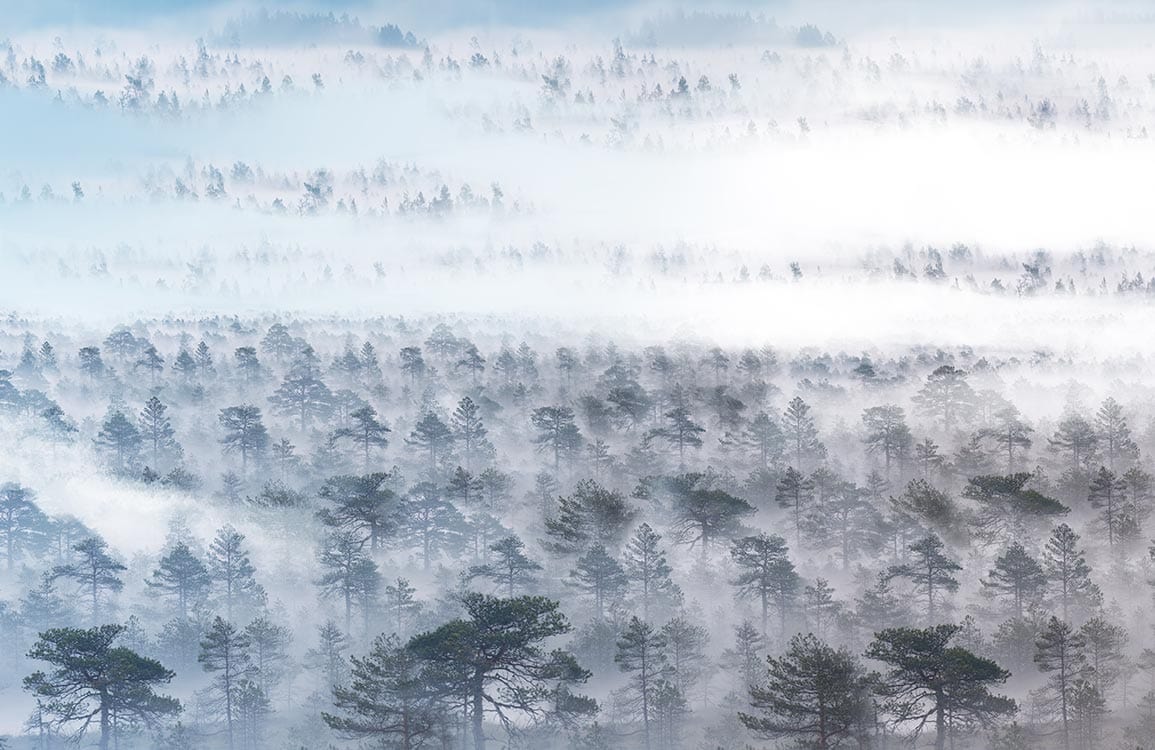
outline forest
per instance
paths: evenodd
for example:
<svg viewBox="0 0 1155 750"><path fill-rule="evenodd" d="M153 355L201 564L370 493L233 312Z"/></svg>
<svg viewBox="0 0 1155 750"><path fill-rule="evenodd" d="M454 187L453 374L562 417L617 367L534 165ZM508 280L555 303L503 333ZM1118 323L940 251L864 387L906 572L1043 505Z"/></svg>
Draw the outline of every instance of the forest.
<svg viewBox="0 0 1155 750"><path fill-rule="evenodd" d="M1155 81L1147 40L1155 19L1140 3L882 4L870 15L853 3L433 3L117 2L87 9L18 1L0 28L0 476L0 748L134 750L787 750L1144 750L1155 747L1155 365L1144 335L1155 323L1155 236L1145 164Z"/></svg>

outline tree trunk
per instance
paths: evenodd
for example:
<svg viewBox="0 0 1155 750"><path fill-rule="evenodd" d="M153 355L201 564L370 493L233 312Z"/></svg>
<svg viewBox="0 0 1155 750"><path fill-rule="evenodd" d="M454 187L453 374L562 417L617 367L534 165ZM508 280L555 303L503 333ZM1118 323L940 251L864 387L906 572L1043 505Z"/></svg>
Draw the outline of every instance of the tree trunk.
<svg viewBox="0 0 1155 750"><path fill-rule="evenodd" d="M946 734L944 701L944 697L940 691L936 695L935 721L936 731L936 735L935 750L945 750Z"/></svg>
<svg viewBox="0 0 1155 750"><path fill-rule="evenodd" d="M100 733L99 746L100 750L108 750L111 731L109 711L107 697L102 694L100 706Z"/></svg>
<svg viewBox="0 0 1155 750"><path fill-rule="evenodd" d="M482 675L476 674L474 680L474 685L472 699L472 714L471 719L474 744L474 750L484 750L486 741L484 732L483 711L483 680Z"/></svg>

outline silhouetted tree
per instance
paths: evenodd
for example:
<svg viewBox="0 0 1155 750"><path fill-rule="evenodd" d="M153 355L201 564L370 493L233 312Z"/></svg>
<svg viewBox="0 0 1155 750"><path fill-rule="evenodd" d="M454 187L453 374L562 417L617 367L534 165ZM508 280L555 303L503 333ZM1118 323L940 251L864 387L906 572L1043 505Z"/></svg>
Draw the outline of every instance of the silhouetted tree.
<svg viewBox="0 0 1155 750"><path fill-rule="evenodd" d="M791 738L801 747L824 750L863 740L873 717L869 696L869 680L855 657L844 649L835 650L811 634L793 636L786 652L779 658L767 657L767 675L764 684L750 687L750 705L759 712L755 714L738 713L740 721L758 735L768 738Z"/></svg>
<svg viewBox="0 0 1155 750"><path fill-rule="evenodd" d="M987 579L981 583L996 595L1006 596L1012 599L1012 611L1016 619L1022 619L1024 611L1024 604L1036 601L1043 593L1046 583L1046 575L1042 566L1030 556L1022 545L1016 542L997 557Z"/></svg>
<svg viewBox="0 0 1155 750"><path fill-rule="evenodd" d="M613 604L623 596L627 585L627 577L620 563L608 554L604 546L594 545L584 554L579 557L566 582L577 590L593 599L595 618L603 619L607 603Z"/></svg>
<svg viewBox="0 0 1155 750"><path fill-rule="evenodd" d="M491 710L508 726L510 710L530 716L543 715L544 705L556 694L548 688L551 683L575 684L585 682L590 674L579 667L571 654L561 650L545 652L543 642L569 632L570 626L555 602L543 597L530 596L502 599L469 592L460 598L466 617L451 621L432 631L415 636L407 647L442 676L438 694L445 696L466 696L469 705L474 750L485 750L484 714Z"/></svg>
<svg viewBox="0 0 1155 750"><path fill-rule="evenodd" d="M966 379L966 373L950 365L942 365L934 370L928 377L923 387L915 396L913 400L920 413L939 419L942 423L944 431L949 433L959 421L969 419L975 403L975 395Z"/></svg>
<svg viewBox="0 0 1155 750"><path fill-rule="evenodd" d="M95 442L98 448L111 455L113 472L117 474L124 475L133 473L139 464L142 439L140 432L120 410L111 410L102 424Z"/></svg>
<svg viewBox="0 0 1155 750"><path fill-rule="evenodd" d="M417 422L406 441L408 445L425 454L427 459L427 471L430 481L434 481L438 477L442 461L446 458L454 440L453 434L449 427L433 412L426 412Z"/></svg>
<svg viewBox="0 0 1155 750"><path fill-rule="evenodd" d="M628 697L625 707L641 719L644 747L648 750L651 746L651 725L654 720L654 706L658 692L672 671L665 654L666 640L662 634L635 616L630 621L618 641L615 661L621 670L629 675Z"/></svg>
<svg viewBox="0 0 1155 750"><path fill-rule="evenodd" d="M218 418L225 433L221 440L226 454L239 453L242 461L242 475L247 469L249 458L258 458L264 455L269 443L268 433L262 421L260 409L251 405L241 405L222 409Z"/></svg>
<svg viewBox="0 0 1155 750"><path fill-rule="evenodd" d="M634 587L641 601L643 620L648 621L652 604L662 604L668 606L680 599L680 592L671 577L672 570L667 561L665 553L660 544L662 538L646 523L642 523L628 542L623 553L623 567L628 583Z"/></svg>
<svg viewBox="0 0 1155 750"><path fill-rule="evenodd" d="M636 513L621 493L607 489L592 480L583 480L578 482L572 495L559 498L557 511L553 518L547 518L545 522L548 539L546 546L553 551L563 554L576 554L592 544L598 544L614 549L625 534Z"/></svg>
<svg viewBox="0 0 1155 750"><path fill-rule="evenodd" d="M884 457L885 476L890 478L892 465L897 463L900 474L902 473L904 460L909 454L914 439L905 421L905 414L902 408L896 405L884 405L865 409L862 415L862 421L867 431L865 441L868 453L879 453Z"/></svg>
<svg viewBox="0 0 1155 750"><path fill-rule="evenodd" d="M371 406L363 406L353 411L350 415L352 425L339 428L333 433L335 439L350 439L362 452L365 469L368 473L371 466L371 451L375 448L383 449L388 446L388 439L386 435L392 430L382 421L378 420L376 410Z"/></svg>
<svg viewBox="0 0 1155 750"><path fill-rule="evenodd" d="M78 585L79 593L87 597L90 605L91 621L95 624L102 619L101 601L122 590L124 585L119 575L126 567L112 558L107 551L107 543L96 537L89 537L71 547L77 554L75 562L55 567L53 571L54 578L68 578Z"/></svg>
<svg viewBox="0 0 1155 750"><path fill-rule="evenodd" d="M552 454L555 473L559 472L562 458L570 458L576 455L582 446L582 438L574 420L573 410L565 406L548 406L535 409L531 415L531 424L539 432L532 439L538 450Z"/></svg>
<svg viewBox="0 0 1155 750"><path fill-rule="evenodd" d="M875 690L891 720L898 724L914 724L917 733L932 717L936 731L935 750L945 750L949 731L958 724L973 722L985 724L997 717L1012 714L1018 709L1013 700L990 692L990 688L1005 682L1010 674L994 662L949 643L960 631L959 625L939 625L926 629L895 628L879 631L865 653L867 657L881 662L888 668L876 683Z"/></svg>
<svg viewBox="0 0 1155 750"><path fill-rule="evenodd" d="M159 719L179 713L182 705L176 699L156 693L155 688L171 681L175 674L157 662L115 643L125 630L123 625L104 625L86 630L70 628L54 628L43 632L28 654L29 658L50 663L51 672L37 671L26 677L22 685L37 699L41 715L53 726L60 728L76 725L77 736L83 736L92 722L96 722L100 728L99 748L108 750L118 730L138 723L153 727Z"/></svg>
<svg viewBox="0 0 1155 750"><path fill-rule="evenodd" d="M755 511L746 501L722 490L703 485L703 476L698 474L688 474L675 477L669 484L673 517L671 523L671 532L675 539L692 547L698 544L703 555L707 553L711 543L731 538L741 532L741 519Z"/></svg>
<svg viewBox="0 0 1155 750"><path fill-rule="evenodd" d="M431 483L424 482L413 486L403 501L401 514L402 522L400 533L409 544L418 546L423 567L428 571L435 557L445 552L460 551L460 543L465 530L465 520L459 511L444 498L440 490Z"/></svg>
<svg viewBox="0 0 1155 750"><path fill-rule="evenodd" d="M294 415L299 419L300 429L303 433L314 418L323 417L329 414L335 397L321 379L320 371L310 348L300 354L275 392L268 398L277 414Z"/></svg>
<svg viewBox="0 0 1155 750"><path fill-rule="evenodd" d="M518 537L510 535L497 541L488 548L494 553L490 563L470 568L470 577L481 577L489 579L503 589L506 597L512 599L519 588L524 590L536 583L536 573L542 569L541 565L527 557L524 552L525 546Z"/></svg>
<svg viewBox="0 0 1155 750"><path fill-rule="evenodd" d="M913 554L913 560L909 563L891 567L891 575L908 579L913 585L915 592L926 599L926 619L928 623L934 623L943 593L958 591L959 583L953 574L962 570L962 566L950 559L943 553L944 545L940 539L933 535L928 535L908 547Z"/></svg>
<svg viewBox="0 0 1155 750"><path fill-rule="evenodd" d="M387 536L396 531L400 524L400 501L387 484L390 480L390 475L385 473L375 473L362 476L334 476L324 482L318 495L330 505L318 511L317 516L327 526L359 534L374 552L381 549Z"/></svg>
<svg viewBox="0 0 1155 750"><path fill-rule="evenodd" d="M1069 625L1055 617L1051 617L1036 643L1035 662L1044 673L1049 673L1048 688L1053 697L1062 726L1063 744L1064 750L1068 750L1070 746L1070 723L1073 693L1078 679L1085 669L1085 640L1081 635L1073 631Z"/></svg>
<svg viewBox="0 0 1155 750"><path fill-rule="evenodd" d="M201 642L198 660L205 671L213 675L212 689L216 706L225 723L228 746L231 750L235 747L235 725L238 720L240 694L255 671L248 652L251 643L246 635L218 616L214 620Z"/></svg>
<svg viewBox="0 0 1155 750"><path fill-rule="evenodd" d="M442 737L445 707L429 691L421 671L422 663L411 650L403 646L396 635L377 637L366 657L352 657L351 681L347 687L338 686L333 689L333 712L322 712L323 721L343 737L372 741L376 747L409 750L431 745Z"/></svg>
<svg viewBox="0 0 1155 750"><path fill-rule="evenodd" d="M778 609L780 621L780 632L785 632L787 618L791 610L801 582L788 555L788 548L783 537L761 534L740 538L733 543L731 554L739 571L733 582L740 598L755 599L759 603L761 616L761 631L764 635L767 631L768 614L772 605Z"/></svg>
<svg viewBox="0 0 1155 750"><path fill-rule="evenodd" d="M787 449L793 459L793 465L801 471L807 471L826 456L826 449L820 440L816 424L810 413L811 408L800 396L795 396L788 404L782 418L782 429L786 439Z"/></svg>
<svg viewBox="0 0 1155 750"><path fill-rule="evenodd" d="M207 567L192 552L184 542L176 545L160 559L158 566L146 582L151 589L163 595L174 597L176 604L176 616L182 620L187 618L190 606L197 606L205 601L211 584L211 578Z"/></svg>
<svg viewBox="0 0 1155 750"><path fill-rule="evenodd" d="M15 562L28 553L41 547L47 536L49 520L36 504L33 492L19 484L5 483L0 486L0 543L4 552L6 570L12 571Z"/></svg>
<svg viewBox="0 0 1155 750"><path fill-rule="evenodd" d="M263 600L264 592L255 579L255 569L244 546L245 536L229 524L219 530L209 546L207 563L210 579L223 598L226 612L226 620L232 621L236 606L252 607Z"/></svg>

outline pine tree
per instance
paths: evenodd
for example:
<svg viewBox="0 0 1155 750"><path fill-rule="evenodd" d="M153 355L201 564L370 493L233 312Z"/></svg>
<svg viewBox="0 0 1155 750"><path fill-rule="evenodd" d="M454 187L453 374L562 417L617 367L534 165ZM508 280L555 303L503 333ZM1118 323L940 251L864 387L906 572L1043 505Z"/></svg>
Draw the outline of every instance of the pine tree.
<svg viewBox="0 0 1155 750"><path fill-rule="evenodd" d="M801 544L801 535L804 519L813 497L814 485L813 481L803 475L793 467L788 467L777 484L775 500L779 506L789 511L795 534L796 544Z"/></svg>
<svg viewBox="0 0 1155 750"><path fill-rule="evenodd" d="M900 475L903 470L903 461L908 454L914 438L905 422L905 414L902 408L896 405L884 405L865 409L862 415L862 421L867 431L865 441L868 453L879 453L883 456L886 478L891 476L892 464L897 463Z"/></svg>
<svg viewBox="0 0 1155 750"><path fill-rule="evenodd" d="M194 352L194 358L198 371L203 375L210 375L215 373L215 366L213 357L209 347L205 341L201 340L198 344Z"/></svg>
<svg viewBox="0 0 1155 750"><path fill-rule="evenodd" d="M702 474L686 474L674 478L666 485L670 492L673 515L671 530L674 539L691 547L698 546L703 557L707 555L712 543L733 538L742 532L741 519L754 513L754 508L744 500L723 490L711 487L709 481Z"/></svg>
<svg viewBox="0 0 1155 750"><path fill-rule="evenodd" d="M867 499L866 491L849 483L843 483L832 499L820 510L807 519L809 527L817 527L819 532L817 536L824 549L833 548L838 556L843 570L849 569L850 562L861 554L878 550L885 542L883 531L885 526L884 518Z"/></svg>
<svg viewBox="0 0 1155 750"><path fill-rule="evenodd" d="M371 467L371 451L375 448L385 449L389 442L386 436L392 430L383 422L378 420L376 410L371 406L366 405L355 410L350 414L353 425L339 428L333 434L334 439L350 439L361 451L366 473Z"/></svg>
<svg viewBox="0 0 1155 750"><path fill-rule="evenodd" d="M922 727L933 717L936 733L935 750L945 750L948 738L956 724L988 723L1002 716L1013 714L1018 709L1014 700L990 692L991 687L1004 683L1011 674L994 662L950 643L960 630L959 625L941 625L925 629L897 628L877 632L865 655L888 666L888 670L876 680L874 690L882 700L884 710L896 724L911 724Z"/></svg>
<svg viewBox="0 0 1155 750"><path fill-rule="evenodd" d="M54 628L43 631L28 654L29 658L52 664L51 672L37 671L24 678L23 687L36 698L40 719L53 729L72 729L74 738L82 738L92 722L96 722L100 729L99 750L109 750L121 729L141 725L151 725L163 718L180 713L180 701L154 692L155 688L171 681L175 674L159 663L117 643L126 629L120 625L104 625L86 630L70 628Z"/></svg>
<svg viewBox="0 0 1155 750"><path fill-rule="evenodd" d="M182 347L173 362L172 368L181 378L186 385L190 385L197 374L198 370L197 364L191 353L187 349Z"/></svg>
<svg viewBox="0 0 1155 750"><path fill-rule="evenodd" d="M492 448L487 439L487 432L480 414L480 409L474 401L467 396L460 400L452 416L451 422L456 441L460 445L466 463L465 467L467 471L472 471L474 459L492 452Z"/></svg>
<svg viewBox="0 0 1155 750"><path fill-rule="evenodd" d="M778 611L780 623L780 634L785 635L787 618L792 610L801 582L788 555L788 548L783 537L761 534L740 538L733 543L731 554L740 571L733 581L739 597L759 602L761 617L761 633L767 633L768 614L772 606Z"/></svg>
<svg viewBox="0 0 1155 750"><path fill-rule="evenodd" d="M785 438L779 425L764 411L759 411L747 424L736 440L730 441L753 450L756 456L757 465L764 470L768 470L781 461L785 447Z"/></svg>
<svg viewBox="0 0 1155 750"><path fill-rule="evenodd" d="M479 498L482 488L481 481L463 467L458 466L451 475L447 483L445 491L448 496L460 502L462 506L469 508L475 505Z"/></svg>
<svg viewBox="0 0 1155 750"><path fill-rule="evenodd" d="M419 548L423 569L429 570L434 559L444 552L460 551L461 541L466 529L465 519L453 504L444 499L440 490L432 483L424 482L412 487L402 504L400 535L406 542Z"/></svg>
<svg viewBox="0 0 1155 750"><path fill-rule="evenodd" d="M1095 428L1100 448L1107 458L1107 467L1114 473L1118 463L1130 462L1138 457L1139 450L1133 439L1121 405L1113 398L1108 397L1102 404L1095 417Z"/></svg>
<svg viewBox="0 0 1155 750"><path fill-rule="evenodd" d="M1063 750L1070 750L1070 723L1074 693L1076 682L1085 670L1085 638L1073 631L1069 625L1055 617L1051 617L1046 627L1036 643L1035 661L1040 670L1051 675L1048 682L1048 688L1052 692L1062 724Z"/></svg>
<svg viewBox="0 0 1155 750"><path fill-rule="evenodd" d="M241 375L243 381L246 385L251 385L260 381L264 378L264 370L258 358L255 347L240 347L234 350L234 360L236 369Z"/></svg>
<svg viewBox="0 0 1155 750"><path fill-rule="evenodd" d="M689 696L698 684L707 674L711 667L706 651L709 641L709 628L691 622L684 614L670 619L660 630L660 635L666 640L666 655L672 671L669 678L682 696Z"/></svg>
<svg viewBox="0 0 1155 750"><path fill-rule="evenodd" d="M254 578L255 571L244 545L245 536L229 524L219 529L208 549L208 568L210 579L217 588L224 601L227 621L232 621L237 608L242 607L250 609L264 600L264 591Z"/></svg>
<svg viewBox="0 0 1155 750"><path fill-rule="evenodd" d="M536 582L536 572L542 570L541 565L527 557L524 552L525 546L517 537L511 535L497 541L489 547L495 558L490 563L470 568L470 577L483 577L492 581L511 599L515 596L518 589L527 589Z"/></svg>
<svg viewBox="0 0 1155 750"><path fill-rule="evenodd" d="M144 369L148 374L150 383L155 386L157 376L164 371L164 359L153 345L149 344L144 350L138 359L135 364L134 369L139 370Z"/></svg>
<svg viewBox="0 0 1155 750"><path fill-rule="evenodd" d="M810 415L810 406L800 397L796 396L789 403L782 417L782 428L786 441L787 449L793 458L793 464L799 471L804 471L826 456L826 449L819 439L818 432L814 419Z"/></svg>
<svg viewBox="0 0 1155 750"><path fill-rule="evenodd" d="M993 567L982 584L995 594L1009 597L1012 601L1012 611L1016 619L1023 619L1024 604L1033 602L1041 595L1046 585L1046 575L1042 566L1030 556L1022 545L1016 542L1009 547L996 559Z"/></svg>
<svg viewBox="0 0 1155 750"><path fill-rule="evenodd" d="M428 461L427 470L430 481L434 481L439 474L441 464L448 454L454 440L453 432L435 413L430 411L422 415L406 440L406 444L420 452L425 453Z"/></svg>
<svg viewBox="0 0 1155 750"><path fill-rule="evenodd" d="M11 571L16 561L28 553L38 549L46 541L49 519L36 504L34 492L20 485L13 483L0 484L0 544L4 552L6 570Z"/></svg>
<svg viewBox="0 0 1155 750"><path fill-rule="evenodd" d="M571 692L569 687L586 681L591 674L580 667L570 652L558 649L547 652L542 648L545 642L571 631L567 619L559 612L557 603L543 597L527 596L503 599L468 592L459 598L466 617L453 620L432 631L413 637L408 648L430 666L432 675L440 677L430 685L437 695L458 700L465 699L469 708L474 750L484 750L486 743L484 724L486 711L496 711L500 717L512 711L530 717L543 716L548 701L556 709L558 695L585 712L596 709L596 704ZM554 689L544 689L548 682Z"/></svg>
<svg viewBox="0 0 1155 750"><path fill-rule="evenodd" d="M594 545L576 561L575 567L570 571L566 583L581 593L593 599L595 618L604 619L606 606L616 604L624 594L628 581L622 566L600 545Z"/></svg>
<svg viewBox="0 0 1155 750"><path fill-rule="evenodd" d="M410 584L409 579L398 577L395 582L386 586L384 590L385 609L391 619L397 635L403 638L408 635L407 624L415 620L421 613L423 605L415 596L417 589Z"/></svg>
<svg viewBox="0 0 1155 750"><path fill-rule="evenodd" d="M1046 496L1031 487L1036 475L1025 473L1020 473L1008 476L986 475L969 478L962 495L979 505L972 522L976 534L983 542L990 543L1002 542L1007 539L1025 540L1034 538L1045 528L1044 524L1067 513L1069 509L1057 500Z"/></svg>
<svg viewBox="0 0 1155 750"><path fill-rule="evenodd" d="M292 640L292 632L290 628L275 623L266 615L253 620L245 627L243 633L250 643L249 652L254 671L252 678L264 696L272 696L287 673L290 657L288 650Z"/></svg>
<svg viewBox="0 0 1155 750"><path fill-rule="evenodd" d="M360 535L363 541L368 543L370 550L375 552L383 547L386 538L397 530L401 524L400 501L388 485L392 477L385 473L374 473L361 476L350 476L346 475L331 477L322 485L319 496L330 505L318 511L317 516L326 526Z"/></svg>
<svg viewBox="0 0 1155 750"><path fill-rule="evenodd" d="M1030 435L1034 430L1023 421L1017 408L1009 406L997 412L995 416L995 426L984 430L984 434L990 436L1000 448L1000 452L1006 455L1008 474L1013 473L1016 467L1015 456L1016 450L1026 451L1032 446Z"/></svg>
<svg viewBox="0 0 1155 750"><path fill-rule="evenodd" d="M1069 619L1069 611L1071 604L1083 601L1094 587L1090 579L1091 569L1078 545L1079 537L1067 524L1060 524L1053 531L1044 548L1044 566L1050 585L1057 590L1064 622Z"/></svg>
<svg viewBox="0 0 1155 750"><path fill-rule="evenodd" d="M113 472L123 476L133 473L139 464L142 439L140 432L120 410L112 409L103 422L95 442L98 448L111 455Z"/></svg>
<svg viewBox="0 0 1155 750"><path fill-rule="evenodd" d="M816 578L814 584L805 587L803 591L803 609L813 629L814 634L820 639L824 639L828 630L832 625L842 609L842 603L834 599L834 590L826 579Z"/></svg>
<svg viewBox="0 0 1155 750"><path fill-rule="evenodd" d="M298 349L298 343L290 334L287 327L279 322L270 326L261 342L261 347L278 360L282 360Z"/></svg>
<svg viewBox="0 0 1155 750"><path fill-rule="evenodd" d="M377 637L366 657L353 657L349 686L336 686L333 691L333 713L323 712L322 717L326 724L344 737L372 741L376 747L412 750L440 740L443 730L445 709L429 691L422 674L420 660L393 635Z"/></svg>
<svg viewBox="0 0 1155 750"><path fill-rule="evenodd" d="M616 548L637 513L619 491L610 490L591 480L581 480L577 484L572 495L559 498L557 511L553 518L547 518L545 524L548 537L547 548L561 554L576 554L593 544L600 544L608 548Z"/></svg>
<svg viewBox="0 0 1155 750"><path fill-rule="evenodd" d="M400 350L399 355L400 369L410 380L410 384L416 384L425 374L427 370L427 366L420 347L405 347Z"/></svg>
<svg viewBox="0 0 1155 750"><path fill-rule="evenodd" d="M213 675L212 687L218 708L225 721L228 746L230 750L235 749L235 724L238 719L238 695L247 680L253 676L254 670L249 653L251 643L246 635L218 616L200 643L198 659L204 671Z"/></svg>
<svg viewBox="0 0 1155 750"><path fill-rule="evenodd" d="M763 738L793 738L798 746L823 750L851 744L856 739L864 739L872 717L868 691L868 679L857 659L845 649L834 650L812 634L793 636L785 654L779 658L768 657L767 676L762 685L750 687L750 704L759 714L739 713L739 718L744 725Z"/></svg>
<svg viewBox="0 0 1155 750"><path fill-rule="evenodd" d="M364 619L368 619L369 611L365 594L371 594L374 581L379 587L380 579L376 564L363 550L362 542L358 535L347 531L336 531L328 535L320 552L319 560L324 571L317 582L324 597L337 599L343 604L345 629L346 633L351 633L352 614L355 607L360 605Z"/></svg>
<svg viewBox="0 0 1155 750"><path fill-rule="evenodd" d="M530 420L532 425L539 433L531 439L538 451L552 453L554 474L559 474L562 458L570 459L576 455L584 443L576 423L573 410L566 406L549 406L536 409L532 412Z"/></svg>
<svg viewBox="0 0 1155 750"><path fill-rule="evenodd" d="M728 672L739 677L741 692L745 693L753 688L764 684L763 653L766 647L766 638L758 628L748 621L744 621L736 627L734 645L723 652L721 662Z"/></svg>
<svg viewBox="0 0 1155 750"><path fill-rule="evenodd" d="M1095 457L1098 446L1098 436L1093 426L1083 417L1074 413L1069 413L1061 420L1055 433L1048 441L1052 449L1068 453L1068 471L1076 474L1086 470Z"/></svg>
<svg viewBox="0 0 1155 750"><path fill-rule="evenodd" d="M315 356L311 349L306 349L296 360L275 392L268 399L277 413L284 415L294 415L298 417L300 429L303 433L313 419L326 416L331 412L335 397L321 379L319 368L315 362Z"/></svg>
<svg viewBox="0 0 1155 750"><path fill-rule="evenodd" d="M1091 506L1100 510L1100 523L1107 532L1108 547L1112 549L1120 537L1122 526L1127 517L1126 484L1112 471L1104 466L1092 477L1089 489L1088 501Z"/></svg>
<svg viewBox="0 0 1155 750"><path fill-rule="evenodd" d="M246 472L250 458L261 458L269 445L268 433L262 421L260 409L251 405L241 405L221 409L218 419L225 433L221 440L225 454L239 453L242 461L242 475Z"/></svg>
<svg viewBox="0 0 1155 750"><path fill-rule="evenodd" d="M78 353L78 362L79 368L83 373L89 377L90 381L95 382L105 377L108 371L102 358L99 347L90 346L81 348Z"/></svg>
<svg viewBox="0 0 1155 750"><path fill-rule="evenodd" d="M99 624L104 615L102 601L123 590L124 584L119 574L127 568L112 558L107 551L107 543L96 537L89 537L76 544L71 549L77 553L78 558L75 562L58 566L52 572L53 578L69 578L78 585L80 594L89 598L91 621L94 625Z"/></svg>
<svg viewBox="0 0 1155 750"><path fill-rule="evenodd" d="M943 593L958 591L959 583L953 574L962 570L962 566L950 559L943 553L944 545L940 539L932 534L917 541L908 548L915 555L911 563L891 567L891 575L910 580L916 592L926 600L926 619L928 623L934 623Z"/></svg>
<svg viewBox="0 0 1155 750"><path fill-rule="evenodd" d="M187 619L189 608L201 605L206 599L211 583L211 579L208 569L192 552L184 542L176 545L162 557L151 578L145 582L151 589L161 594L173 597L176 602L176 616L182 620Z"/></svg>
<svg viewBox="0 0 1155 750"><path fill-rule="evenodd" d="M461 356L455 365L456 369L468 372L472 382L476 385L478 377L485 371L486 360L474 344L470 343L465 347Z"/></svg>
<svg viewBox="0 0 1155 750"><path fill-rule="evenodd" d="M1089 672L1087 679L1103 699L1108 697L1120 675L1125 654L1123 650L1127 643L1128 636L1126 627L1109 622L1103 614L1098 614L1080 626L1079 633L1085 643L1085 653Z"/></svg>
<svg viewBox="0 0 1155 750"><path fill-rule="evenodd" d="M317 645L306 652L305 661L307 667L319 672L323 675L327 692L331 692L340 685L345 684L348 673L348 665L345 654L348 648L348 637L334 621L328 620L317 628L318 634Z"/></svg>
<svg viewBox="0 0 1155 750"><path fill-rule="evenodd" d="M661 546L661 537L646 523L642 523L627 544L623 554L623 568L627 580L634 588L640 599L644 621L649 621L652 606L659 605L670 606L680 599L680 592L671 577L672 569L667 562L665 553Z"/></svg>
<svg viewBox="0 0 1155 750"><path fill-rule="evenodd" d="M969 419L974 408L975 394L966 380L966 373L950 365L942 365L934 370L927 378L925 385L915 396L913 400L920 413L939 419L942 423L944 432L951 433L957 422Z"/></svg>
<svg viewBox="0 0 1155 750"><path fill-rule="evenodd" d="M945 464L945 460L939 453L939 446L931 438L926 438L921 442L914 445L914 460L923 479L929 480L932 474L940 472Z"/></svg>
<svg viewBox="0 0 1155 750"><path fill-rule="evenodd" d="M144 443L149 450L153 469L159 472L165 471L161 459L174 460L181 455L181 448L175 437L175 432L167 415L167 407L154 395L144 406L139 419L139 429Z"/></svg>
<svg viewBox="0 0 1155 750"><path fill-rule="evenodd" d="M625 707L641 718L645 749L651 749L651 729L656 693L662 683L670 675L670 668L665 653L667 644L663 635L652 627L634 616L617 642L615 661L621 670L629 675L629 685L626 691Z"/></svg>

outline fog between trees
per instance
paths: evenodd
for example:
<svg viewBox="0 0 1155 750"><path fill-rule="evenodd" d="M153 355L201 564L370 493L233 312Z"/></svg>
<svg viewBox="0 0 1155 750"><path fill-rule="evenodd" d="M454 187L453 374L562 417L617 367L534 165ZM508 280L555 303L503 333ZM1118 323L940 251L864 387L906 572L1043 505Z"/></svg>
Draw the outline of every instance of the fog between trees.
<svg viewBox="0 0 1155 750"><path fill-rule="evenodd" d="M841 4L752 7L377 5L336 9L186 5L63 12L52 4L16 9L0 51L1 138L12 147L0 170L0 729L9 748L647 748L1143 748L1155 746L1155 644L1152 640L1155 411L1144 332L1151 324L1152 229L1143 177L1154 76L1144 44L1150 18L1139 5L879 8L875 17Z"/></svg>

